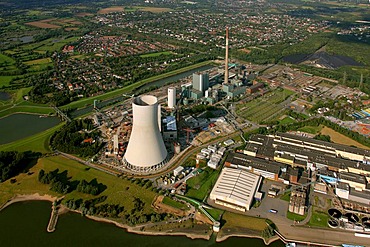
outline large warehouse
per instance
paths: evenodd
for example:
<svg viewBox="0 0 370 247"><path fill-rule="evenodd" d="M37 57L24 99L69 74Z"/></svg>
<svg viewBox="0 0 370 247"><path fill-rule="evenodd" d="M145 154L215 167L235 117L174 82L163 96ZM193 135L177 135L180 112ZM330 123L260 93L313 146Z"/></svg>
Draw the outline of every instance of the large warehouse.
<svg viewBox="0 0 370 247"><path fill-rule="evenodd" d="M254 174L244 170L236 169L225 167L222 171L210 195L210 199L215 201L215 203L234 209L245 212L247 210L249 210L252 204L254 196L258 189L260 185L261 181L261 176Z"/></svg>

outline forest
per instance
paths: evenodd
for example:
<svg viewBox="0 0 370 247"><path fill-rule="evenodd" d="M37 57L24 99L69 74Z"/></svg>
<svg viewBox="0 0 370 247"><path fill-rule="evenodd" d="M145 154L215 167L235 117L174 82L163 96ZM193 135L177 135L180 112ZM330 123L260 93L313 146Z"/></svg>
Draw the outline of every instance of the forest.
<svg viewBox="0 0 370 247"><path fill-rule="evenodd" d="M63 126L59 131L55 132L51 139L50 143L53 148L62 152L73 154L83 157L90 157L96 154L100 150L102 146L102 142L100 140L100 132L93 129L92 119L84 119L82 120L75 120ZM87 131L81 131L85 129Z"/></svg>

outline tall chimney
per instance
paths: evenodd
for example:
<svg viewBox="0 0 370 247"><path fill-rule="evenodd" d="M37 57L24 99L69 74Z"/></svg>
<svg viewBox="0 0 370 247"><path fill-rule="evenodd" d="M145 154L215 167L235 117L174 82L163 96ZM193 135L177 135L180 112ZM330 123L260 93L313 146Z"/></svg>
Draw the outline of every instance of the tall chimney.
<svg viewBox="0 0 370 247"><path fill-rule="evenodd" d="M228 70L228 63L229 47L229 36L228 27L226 27L226 43L225 60L225 74L224 72L225 77L224 78L224 82L225 84L228 83L228 79L229 75Z"/></svg>

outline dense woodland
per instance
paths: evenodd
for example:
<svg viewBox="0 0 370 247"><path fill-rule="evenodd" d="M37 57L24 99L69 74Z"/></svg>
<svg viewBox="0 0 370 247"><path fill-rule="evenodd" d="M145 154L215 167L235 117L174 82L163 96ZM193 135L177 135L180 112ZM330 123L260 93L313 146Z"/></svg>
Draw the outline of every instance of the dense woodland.
<svg viewBox="0 0 370 247"><path fill-rule="evenodd" d="M90 157L94 155L101 149L102 145L99 139L100 135L99 131L92 130L93 128L92 119L84 119L82 120L74 120L62 127L59 131L55 132L51 139L51 146L59 151L68 153L75 154L82 157Z"/></svg>
<svg viewBox="0 0 370 247"><path fill-rule="evenodd" d="M1 151L0 154L0 182L3 182L10 178L11 178L26 170L28 166L32 163L32 160L38 159L39 155L38 153L28 152L21 152L13 151L7 152Z"/></svg>

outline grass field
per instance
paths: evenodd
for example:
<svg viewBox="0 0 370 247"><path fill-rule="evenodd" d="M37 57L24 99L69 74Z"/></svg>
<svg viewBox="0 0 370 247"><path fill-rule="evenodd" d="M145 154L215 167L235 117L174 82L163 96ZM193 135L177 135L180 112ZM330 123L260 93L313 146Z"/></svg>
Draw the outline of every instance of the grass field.
<svg viewBox="0 0 370 247"><path fill-rule="evenodd" d="M49 140L52 134L62 126L64 124L60 124L56 126L47 130L23 139L13 142L1 145L0 146L0 151L33 151L35 152L48 153L52 151L49 148Z"/></svg>
<svg viewBox="0 0 370 247"><path fill-rule="evenodd" d="M14 64L15 62L13 58L12 60L12 58L0 53L0 66L9 65Z"/></svg>
<svg viewBox="0 0 370 247"><path fill-rule="evenodd" d="M120 6L116 6L114 7L110 7L102 9L97 12L99 14L105 14L117 12L121 12L125 11L124 7Z"/></svg>
<svg viewBox="0 0 370 247"><path fill-rule="evenodd" d="M290 194L292 193L289 192L284 194L279 198L282 200L289 202L290 200Z"/></svg>
<svg viewBox="0 0 370 247"><path fill-rule="evenodd" d="M303 127L298 129L299 131L311 134L318 134L321 130L324 127L322 126L305 126Z"/></svg>
<svg viewBox="0 0 370 247"><path fill-rule="evenodd" d="M329 218L329 217L326 213L318 212L315 210L314 210L311 217L310 221L308 223L309 226L322 227L328 227L327 223Z"/></svg>
<svg viewBox="0 0 370 247"><path fill-rule="evenodd" d="M220 171L218 170L214 170L210 168L206 168L205 170L198 175L186 181L189 188L186 194L186 196L196 199L200 201L203 201L209 194L218 177Z"/></svg>
<svg viewBox="0 0 370 247"><path fill-rule="evenodd" d="M14 113L22 113L22 112L26 113L45 114L47 115L51 113L54 113L54 110L50 107L33 106L29 105L31 106L16 106L9 108L0 111L0 118L1 118Z"/></svg>
<svg viewBox="0 0 370 247"><path fill-rule="evenodd" d="M222 217L222 221L224 221L225 222L222 228L222 230L226 230L228 228L238 228L249 229L258 231L262 231L267 227L265 219L247 216L229 212L227 211L226 210Z"/></svg>
<svg viewBox="0 0 370 247"><path fill-rule="evenodd" d="M222 218L221 217L225 211L220 209L212 208L214 209L206 209L205 207L205 209L212 217L214 219L218 221Z"/></svg>
<svg viewBox="0 0 370 247"><path fill-rule="evenodd" d="M287 124L294 123L297 121L292 118L288 116L286 117L281 120L279 120L279 123L284 125Z"/></svg>
<svg viewBox="0 0 370 247"><path fill-rule="evenodd" d="M321 129L320 133L323 135L329 135L332 142L340 144L342 144L350 146L356 146L356 147L365 149L370 150L370 148L355 141L348 137L337 132L330 128L326 127L325 127Z"/></svg>
<svg viewBox="0 0 370 247"><path fill-rule="evenodd" d="M280 105L285 99L294 93L294 92L284 89L278 89L265 95L255 99L247 103L243 104L238 104L236 107L236 113L243 118L247 119L251 121L259 123L267 120L273 118L277 118L284 115L284 106Z"/></svg>
<svg viewBox="0 0 370 247"><path fill-rule="evenodd" d="M172 11L172 9L168 8L151 7L139 7L137 8L141 11L145 11L155 13L160 13Z"/></svg>
<svg viewBox="0 0 370 247"><path fill-rule="evenodd" d="M141 55L139 56L143 58L150 57L156 57L162 55L170 55L173 53L169 51L165 51L163 52L158 52L146 54Z"/></svg>
<svg viewBox="0 0 370 247"><path fill-rule="evenodd" d="M187 210L188 208L185 204L174 200L170 198L165 196L163 199L162 203L163 203L172 207L175 208L182 210Z"/></svg>
<svg viewBox="0 0 370 247"><path fill-rule="evenodd" d="M294 220L296 221L300 221L304 220L307 216L307 214L303 215L304 216L297 214L287 211L287 218L294 221Z"/></svg>
<svg viewBox="0 0 370 247"><path fill-rule="evenodd" d="M48 64L52 62L53 61L49 58L41 58L43 59L38 59L25 62L23 62L27 65L33 65Z"/></svg>
<svg viewBox="0 0 370 247"><path fill-rule="evenodd" d="M72 180L80 180L84 179L90 181L95 178L97 178L98 182L107 186L107 189L102 192L99 196L105 195L107 198L106 203L120 204L120 205L124 206L126 211L130 210L134 207L133 200L136 196L145 202L144 213L152 212L151 204L155 194L154 192L145 189L138 185L132 183L128 181L105 173L94 169L90 169L83 165L75 161L58 156L51 156L53 157L40 158L36 165L29 170L33 175L21 174L16 177L17 183L11 184L9 180L1 184L0 197L0 206L16 194L32 194L36 193L43 194L49 194L55 196L62 196L49 190L49 185L40 184L37 179L39 170L43 169L47 171L55 170L57 168L61 171L68 170L68 176L72 177ZM90 199L96 197L91 195L85 194L75 191L74 191L66 195L65 200L73 198L76 199L80 198L85 199Z"/></svg>
<svg viewBox="0 0 370 247"><path fill-rule="evenodd" d="M15 76L0 76L0 88L3 86L9 86L9 84L13 78L17 77Z"/></svg>

